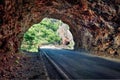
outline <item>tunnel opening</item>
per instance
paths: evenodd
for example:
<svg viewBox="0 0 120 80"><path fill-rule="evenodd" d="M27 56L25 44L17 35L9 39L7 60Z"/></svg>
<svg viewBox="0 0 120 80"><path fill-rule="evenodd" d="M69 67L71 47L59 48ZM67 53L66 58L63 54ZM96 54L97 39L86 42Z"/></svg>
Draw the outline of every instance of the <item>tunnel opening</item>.
<svg viewBox="0 0 120 80"><path fill-rule="evenodd" d="M57 47L67 49L74 49L74 42L72 33L70 31L69 25L68 25L60 20L52 18L48 18L46 17L42 19L41 22L37 23L38 24L33 24L24 34L22 43L20 47L20 50L28 51L32 52L36 52L38 51L38 47L39 48L42 46L54 46L54 48Z"/></svg>

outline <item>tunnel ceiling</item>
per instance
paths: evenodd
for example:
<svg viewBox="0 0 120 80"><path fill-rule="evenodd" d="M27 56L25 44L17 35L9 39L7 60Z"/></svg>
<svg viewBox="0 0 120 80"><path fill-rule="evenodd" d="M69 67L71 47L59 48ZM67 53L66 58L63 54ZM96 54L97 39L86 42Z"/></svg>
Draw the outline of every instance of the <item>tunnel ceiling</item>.
<svg viewBox="0 0 120 80"><path fill-rule="evenodd" d="M120 4L119 0L1 0L0 3L0 54L9 52L10 53L14 53L18 52L19 48L20 47L24 32L28 30L30 26L41 21L43 18L48 17L52 18L59 19L68 24L73 35L75 43L75 49L83 48L90 51L99 52L105 52L109 54L120 54L120 8Z"/></svg>

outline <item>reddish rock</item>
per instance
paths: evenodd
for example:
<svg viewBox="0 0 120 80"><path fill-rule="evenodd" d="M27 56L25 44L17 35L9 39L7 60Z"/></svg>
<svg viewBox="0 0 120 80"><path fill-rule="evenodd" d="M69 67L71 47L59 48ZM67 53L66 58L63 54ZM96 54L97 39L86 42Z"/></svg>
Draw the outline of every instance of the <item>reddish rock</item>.
<svg viewBox="0 0 120 80"><path fill-rule="evenodd" d="M16 1L10 0L1 0L0 5L0 54L12 53L16 53L20 47L23 38L23 34L30 28L30 26L41 21L43 18L48 17L59 19L68 24L73 35L75 43L75 49L84 48L87 50L95 51L97 48L98 52L102 50L103 51L107 51L105 50L113 47L116 45L118 45L114 48L117 50L119 49L120 41L118 34L120 34L119 25L120 27L120 16L119 12L120 12L119 0L74 0L76 1L68 0L14 0ZM105 44L108 42L110 44Z"/></svg>

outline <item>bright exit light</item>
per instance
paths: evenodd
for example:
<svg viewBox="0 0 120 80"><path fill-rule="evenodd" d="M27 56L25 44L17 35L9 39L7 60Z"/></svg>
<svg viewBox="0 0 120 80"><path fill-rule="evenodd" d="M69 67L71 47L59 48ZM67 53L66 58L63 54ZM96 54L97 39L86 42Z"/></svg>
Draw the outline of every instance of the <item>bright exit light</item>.
<svg viewBox="0 0 120 80"><path fill-rule="evenodd" d="M72 32L69 31L69 27L68 25L64 23L60 20L49 18L44 18L41 22L30 27L26 33L24 33L23 41L21 46L21 50L24 50L33 52L37 52L39 47L38 46L46 45L50 45L50 44L59 46L63 45L67 45L68 48L72 48L71 47L73 48L74 43L73 40L72 36L71 39L69 39L72 34L70 34L70 36L67 34ZM53 46L52 48L54 48Z"/></svg>
<svg viewBox="0 0 120 80"><path fill-rule="evenodd" d="M51 49L63 49L61 47L57 47L54 45L43 45L39 47L42 49L46 49L44 48Z"/></svg>

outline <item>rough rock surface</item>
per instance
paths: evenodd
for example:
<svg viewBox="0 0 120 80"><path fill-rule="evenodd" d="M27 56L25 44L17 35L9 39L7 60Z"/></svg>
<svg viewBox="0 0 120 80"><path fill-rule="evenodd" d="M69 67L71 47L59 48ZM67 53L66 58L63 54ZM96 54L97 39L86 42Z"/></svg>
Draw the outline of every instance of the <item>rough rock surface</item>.
<svg viewBox="0 0 120 80"><path fill-rule="evenodd" d="M118 0L1 0L0 3L0 56L0 60L3 60L3 56L7 54L13 54L17 52L18 52L19 48L20 47L24 32L28 30L30 26L41 21L43 18L48 17L57 19L61 19L61 20L69 25L74 38L75 44L75 49L83 48L90 51L99 52L103 52L110 55L119 55L120 53L120 1Z"/></svg>
<svg viewBox="0 0 120 80"><path fill-rule="evenodd" d="M119 24L120 18L120 4L119 0L77 0L73 1L69 0L23 0L1 0L0 5L0 50L1 54L3 53L10 52L14 53L17 52L20 46L24 32L29 29L29 28L32 24L40 22L44 17L49 17L53 18L60 19L66 23L70 26L70 29L74 37L75 43L76 43L75 46L76 49L80 48L84 48L88 50L106 51L111 54L110 50L114 50L115 53L120 53L119 51L120 47L120 22Z"/></svg>
<svg viewBox="0 0 120 80"><path fill-rule="evenodd" d="M41 56L42 55L38 55L40 54L36 52L23 52L25 53L21 55L21 54L14 55L13 58L8 57L10 58L8 58L9 60L3 64L0 63L0 80L38 80L42 79L45 80L49 77L46 75L47 73L44 66Z"/></svg>

